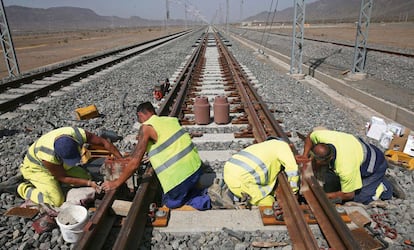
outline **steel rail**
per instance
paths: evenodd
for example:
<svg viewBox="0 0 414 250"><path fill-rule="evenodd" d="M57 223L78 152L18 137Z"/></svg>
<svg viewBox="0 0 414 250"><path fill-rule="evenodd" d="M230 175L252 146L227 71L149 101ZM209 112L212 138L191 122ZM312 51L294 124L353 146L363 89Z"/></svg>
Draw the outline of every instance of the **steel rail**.
<svg viewBox="0 0 414 250"><path fill-rule="evenodd" d="M326 196L316 181L312 174L311 176L305 179L305 185L309 184L314 193L307 192L305 197L308 203L315 215L330 245L335 249L360 249L349 229L342 220L338 214L333 208ZM257 116L249 117L254 127L252 131L261 131L257 133L260 137L258 141L264 141L266 134L264 126L268 125L270 131L288 142L294 154L298 154L296 149L290 141L282 128L278 125L260 97L249 82L246 76L243 77L244 72L237 66L233 55L229 53L225 57L233 62L230 67L233 76L240 87L244 103L248 105L248 112L251 114L258 114ZM279 184L275 192L281 197L280 202L286 215L286 223L295 248L302 249L318 249L317 244L303 214L298 202L291 190L285 174L283 172L277 176ZM220 45L224 53L224 46ZM252 107L254 102L257 107Z"/></svg>
<svg viewBox="0 0 414 250"><path fill-rule="evenodd" d="M362 249L354 238L351 232L335 209L333 204L330 203L327 197L313 174L312 169L311 162L307 162L302 169L302 182L301 191L313 213L327 241L332 249Z"/></svg>
<svg viewBox="0 0 414 250"><path fill-rule="evenodd" d="M12 110L19 106L20 104L30 102L38 97L47 95L50 91L54 91L59 89L81 79L89 76L104 69L151 49L162 44L187 34L189 32L181 32L163 38L151 40L153 42L147 42L137 45L131 46L126 49L118 50L109 52L104 55L97 56L92 59L89 59L69 65L40 74L38 76L42 75L43 77L52 76L58 73L61 74L65 72L81 66L83 67L88 64L92 65L87 69L83 70L78 73L75 73L39 88L23 94L21 93L14 98L7 100L0 101L0 112L4 112ZM28 78L19 79L19 83L16 83L14 88L22 88L26 83L29 84L34 80L30 75ZM3 91L9 89L0 84L0 89ZM101 60L101 63L96 65L96 60ZM114 59L104 60L110 57L111 55ZM143 47L134 51L133 49L141 47ZM126 51L130 51L130 53L125 53Z"/></svg>
<svg viewBox="0 0 414 250"><path fill-rule="evenodd" d="M95 61L99 60L106 57L121 53L122 52L133 49L137 47L157 41L166 38L181 34L183 35L189 32L187 31L183 31L157 38L142 42L142 43L132 45L105 52L97 55L92 55L83 57L75 62L71 62L56 66L50 70L46 70L43 72L29 74L29 75L15 79L10 80L0 84L0 93L1 93L10 88L19 88L22 84L26 84L31 82L35 80L39 80L49 76L63 72L89 63Z"/></svg>
<svg viewBox="0 0 414 250"><path fill-rule="evenodd" d="M253 128L254 136L257 141L264 141L269 133L289 140L287 136L274 120L273 116L250 84L248 78L223 44L221 40L216 38L220 53L224 53L223 57L230 61L226 64L231 75L228 80L235 84L243 101L244 108L248 116L249 121ZM112 249L137 249L140 245L145 231L146 221L149 205L159 188L159 184L152 168L148 166L133 200L132 205L114 245ZM296 196L292 192L285 173L281 172L278 176L278 185L276 191L280 203L284 209L286 223L292 243L293 249L319 249L315 238L307 223L303 213L299 206ZM176 117L180 119L182 114L182 110L185 100L189 98L188 92L193 80L193 74L196 70L197 65L204 58L204 54L207 41L207 34L201 39L203 42L199 46L192 54L191 59L177 78L176 84L167 96L165 101L158 111L158 115L167 115ZM101 249L93 247L100 245L92 243L106 237L99 235L97 228L103 226L103 222L89 223L89 230L84 234L96 239L83 242L83 247L75 249ZM340 222L335 222L335 215L336 211L331 211L334 223L332 227L336 228ZM322 198L321 210L329 209ZM345 241L352 239L345 232L344 237L338 236ZM329 244L338 246L335 242L339 240L335 238L333 243L328 238ZM106 204L112 203L108 197L108 201L104 199ZM108 215L108 211L99 213ZM334 230L333 233L339 233ZM79 242L82 242L83 236ZM107 209L111 208L107 205ZM96 232L92 232L95 228Z"/></svg>
<svg viewBox="0 0 414 250"><path fill-rule="evenodd" d="M130 208L114 244L112 249L138 249L141 243L145 230L149 205L153 201L156 194L160 187L158 180L152 167L148 165L140 182ZM115 189L106 193L100 206L84 228L84 233L76 244L75 249L89 250L90 249L102 249L104 243L109 233L110 228L114 221L114 216L111 211L111 206L115 198ZM185 67L186 69L179 77L180 81L174 86L170 93L166 98L164 105L158 110L158 115L178 116L183 102L179 99L185 99L187 90L182 88L187 88L190 84L192 70L195 66L201 56L207 40L205 35L203 41L194 52Z"/></svg>
<svg viewBox="0 0 414 250"><path fill-rule="evenodd" d="M281 204L283 205L283 210L286 215L286 225L288 229L292 244L294 249L319 249L317 242L310 228L300 207L296 197L291 190L285 174L283 172L277 176L279 184L276 191L279 195ZM242 74L242 70L235 59L225 47L221 40L216 37L216 39L219 44L219 49L227 61L235 83L238 89L247 113L248 113L248 118L252 127L256 140L260 142L265 140L268 134L265 127L263 125L270 122L271 125L276 127L273 116L260 117L258 110L267 110L267 107L263 105L263 102L257 94L251 94L255 92L251 86L246 88L246 86L250 85L246 76ZM287 137L281 128L272 127L272 133L278 133L279 136ZM256 107L252 104L257 104ZM271 114L268 112L264 114Z"/></svg>

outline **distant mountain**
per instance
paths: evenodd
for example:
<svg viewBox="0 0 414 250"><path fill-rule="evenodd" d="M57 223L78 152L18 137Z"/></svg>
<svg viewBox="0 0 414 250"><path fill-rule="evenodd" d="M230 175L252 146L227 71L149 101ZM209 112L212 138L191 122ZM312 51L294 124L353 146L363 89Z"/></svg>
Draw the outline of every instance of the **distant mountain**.
<svg viewBox="0 0 414 250"><path fill-rule="evenodd" d="M93 11L89 9L73 7L57 7L44 9L40 8L30 8L19 6L7 6L5 9L10 29L16 32L39 31L71 30L82 29L96 29L103 28L149 26L161 26L165 25L165 20L153 20L145 19L135 16L128 18L122 18L114 16L102 16L98 15ZM184 25L184 20L169 20L168 25Z"/></svg>
<svg viewBox="0 0 414 250"><path fill-rule="evenodd" d="M353 22L358 21L361 5L361 0L320 0L312 3L306 4L305 11L305 21L313 23L318 22ZM410 0L374 0L371 16L371 22L381 22L414 20L414 1ZM263 12L245 19L245 21L266 21L270 22L273 20L275 22L291 22L293 19L293 6L282 11L278 11L273 19L273 13Z"/></svg>

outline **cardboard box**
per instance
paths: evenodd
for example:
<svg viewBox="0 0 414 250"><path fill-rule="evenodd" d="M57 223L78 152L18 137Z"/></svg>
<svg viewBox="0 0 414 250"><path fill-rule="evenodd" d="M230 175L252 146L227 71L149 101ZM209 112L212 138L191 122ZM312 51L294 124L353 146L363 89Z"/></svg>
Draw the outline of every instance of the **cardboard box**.
<svg viewBox="0 0 414 250"><path fill-rule="evenodd" d="M402 136L398 136L394 135L394 136L388 148L388 149L396 151L403 152L405 148L406 143L409 135L411 131L407 128L405 128L404 133L403 132Z"/></svg>

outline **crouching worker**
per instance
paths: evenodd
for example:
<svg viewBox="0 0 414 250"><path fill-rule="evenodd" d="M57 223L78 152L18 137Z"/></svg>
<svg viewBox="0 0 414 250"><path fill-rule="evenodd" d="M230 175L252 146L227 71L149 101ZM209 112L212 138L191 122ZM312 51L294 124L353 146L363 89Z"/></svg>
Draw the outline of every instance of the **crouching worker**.
<svg viewBox="0 0 414 250"><path fill-rule="evenodd" d="M81 148L84 143L102 146L117 158L123 158L118 150L112 143L105 139L94 134L77 127L63 127L51 131L43 135L34 143L30 146L22 164L20 170L26 182L21 183L17 188L17 192L23 199L30 200L39 204L43 203L58 207L62 205L65 200L63 192L61 188L61 183L76 186L89 186L96 189L99 186L92 180L89 172L80 166L81 160Z"/></svg>
<svg viewBox="0 0 414 250"><path fill-rule="evenodd" d="M353 201L366 204L378 199L385 200L391 199L395 188L392 182L385 177L387 165L383 152L375 146L347 133L323 129L314 131L306 136L303 155L297 158L305 159L309 157L312 159L313 170L317 179L323 183L323 187L329 199L339 199L343 201Z"/></svg>
<svg viewBox="0 0 414 250"><path fill-rule="evenodd" d="M130 158L131 159L123 170L118 179L111 181L107 181L102 184L102 188L106 191L117 188L125 182L135 171L140 165L145 153L147 153L151 164L158 178L163 190L163 204L170 208L177 208L185 205L189 205L199 210L206 210L211 208L211 202L206 189L198 189L197 185L202 173L201 165L202 163L197 150L192 142L189 134L183 130L177 118L160 116L156 115L155 109L150 102L143 102L137 108L137 112L138 120L142 125L139 130L137 138L138 143Z"/></svg>
<svg viewBox="0 0 414 250"><path fill-rule="evenodd" d="M285 171L292 190L296 194L298 190L299 175L297 163L289 145L285 142L273 137L269 137L266 141L252 145L232 156L224 165L224 180L230 190L237 198L243 198L248 194L251 205L266 206L272 206L275 201L274 194L278 173L283 170Z"/></svg>

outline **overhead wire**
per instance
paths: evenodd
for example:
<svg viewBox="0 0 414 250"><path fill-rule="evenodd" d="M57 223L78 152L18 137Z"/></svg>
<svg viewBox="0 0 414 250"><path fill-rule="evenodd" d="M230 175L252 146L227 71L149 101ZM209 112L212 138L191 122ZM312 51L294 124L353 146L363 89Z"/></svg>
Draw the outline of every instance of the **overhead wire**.
<svg viewBox="0 0 414 250"><path fill-rule="evenodd" d="M264 36L266 32L267 24L269 20L270 14L272 10L273 3L274 1L272 0L268 13L266 20L265 26L263 30L263 32L259 46L260 45L263 49L264 45L263 47L263 42ZM261 49L259 49L259 52L263 54L263 50Z"/></svg>
<svg viewBox="0 0 414 250"><path fill-rule="evenodd" d="M277 0L276 3L275 8L273 12L273 15L272 20L270 24L269 31L267 35L267 38L264 44L267 44L270 36L272 26L274 22L276 16L278 5L279 0Z"/></svg>

